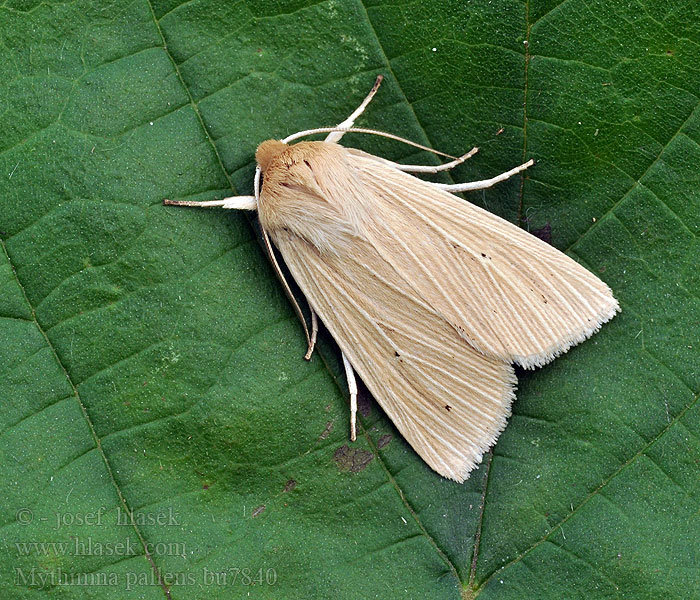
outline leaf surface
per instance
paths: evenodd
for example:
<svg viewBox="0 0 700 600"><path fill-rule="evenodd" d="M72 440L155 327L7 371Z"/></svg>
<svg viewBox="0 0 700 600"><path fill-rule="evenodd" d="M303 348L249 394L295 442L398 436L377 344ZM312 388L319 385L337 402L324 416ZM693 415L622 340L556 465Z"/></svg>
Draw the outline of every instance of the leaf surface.
<svg viewBox="0 0 700 600"><path fill-rule="evenodd" d="M5 597L120 598L372 598L695 598L699 596L700 472L698 241L700 205L700 12L696 2L478 2L200 0L135 2L6 0L0 7L0 465L0 584ZM593 338L541 370L520 373L515 413L492 453L462 486L429 471L370 399L363 403L360 439L350 445L345 387L332 342L307 364L303 334L261 250L250 222L243 214L164 208L162 198L205 200L251 191L254 149L264 139L340 122L354 109L380 72L386 80L360 124L403 135L454 155L478 144L479 154L443 181L465 181L489 177L532 157L538 162L526 175L466 198L534 231L551 228L551 240L609 283L624 311ZM386 140L348 135L345 142L401 162L435 160Z"/></svg>

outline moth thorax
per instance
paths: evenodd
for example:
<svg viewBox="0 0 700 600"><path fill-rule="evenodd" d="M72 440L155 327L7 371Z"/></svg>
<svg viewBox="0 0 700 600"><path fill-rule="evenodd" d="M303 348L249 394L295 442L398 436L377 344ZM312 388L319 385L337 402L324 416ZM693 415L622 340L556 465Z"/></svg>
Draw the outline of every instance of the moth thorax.
<svg viewBox="0 0 700 600"><path fill-rule="evenodd" d="M263 172L265 172L274 158L275 158L289 147L286 144L278 140L271 139L263 142L259 145L256 151L256 162L261 168Z"/></svg>

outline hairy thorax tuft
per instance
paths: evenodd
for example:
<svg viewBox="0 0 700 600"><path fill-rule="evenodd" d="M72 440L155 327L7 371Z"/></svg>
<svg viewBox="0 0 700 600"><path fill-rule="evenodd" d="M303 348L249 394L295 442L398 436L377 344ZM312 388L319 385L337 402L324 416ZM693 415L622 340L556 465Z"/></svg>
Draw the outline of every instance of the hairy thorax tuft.
<svg viewBox="0 0 700 600"><path fill-rule="evenodd" d="M271 139L261 143L256 150L256 161L264 173L267 170L273 160L288 148L286 144L278 140Z"/></svg>
<svg viewBox="0 0 700 600"><path fill-rule="evenodd" d="M289 234L310 242L321 252L337 253L350 244L353 237L357 235L360 224L360 213L366 212L361 205L368 194L359 178L348 166L345 149L333 143L319 142L302 142L288 146L280 142L268 141L260 145L256 157L264 173L258 206L258 213L261 225L268 231L273 239Z"/></svg>

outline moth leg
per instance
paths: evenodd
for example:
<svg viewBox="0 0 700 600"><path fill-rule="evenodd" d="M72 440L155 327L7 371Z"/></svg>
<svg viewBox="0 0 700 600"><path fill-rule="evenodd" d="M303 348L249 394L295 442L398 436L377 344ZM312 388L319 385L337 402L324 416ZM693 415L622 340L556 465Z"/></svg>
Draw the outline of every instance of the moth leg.
<svg viewBox="0 0 700 600"><path fill-rule="evenodd" d="M316 343L318 331L318 321L316 313L310 305L309 309L311 313L311 323L312 325L311 334L308 346L307 352L304 357L305 360L310 360Z"/></svg>
<svg viewBox="0 0 700 600"><path fill-rule="evenodd" d="M406 164L406 165L382 159L383 163L396 169L405 172L437 173L438 172L449 170L461 164L478 152L478 148L475 147L465 154L450 162L435 166L433 165L414 165Z"/></svg>
<svg viewBox="0 0 700 600"><path fill-rule="evenodd" d="M353 127L355 120L360 116L376 93L383 79L383 75L379 75L376 80L371 90L359 106L350 116L337 126L340 129L348 129ZM333 131L325 139L326 142L333 142L338 143L345 133L344 131Z"/></svg>
<svg viewBox="0 0 700 600"><path fill-rule="evenodd" d="M357 402L357 384L353 369L345 354L341 351L343 361L350 395L350 435L351 441L356 441L356 424Z"/></svg>
<svg viewBox="0 0 700 600"><path fill-rule="evenodd" d="M464 183L460 184L449 184L429 183L432 185L440 189L450 192L462 192L489 188L495 184L505 180L518 173L523 171L534 164L534 160L530 159L529 161L497 176L490 179Z"/></svg>
<svg viewBox="0 0 700 600"><path fill-rule="evenodd" d="M221 200L207 201L179 201L166 199L162 200L164 205L182 206L208 208L211 207L219 207L227 209L250 210L257 210L257 201L255 196L233 196Z"/></svg>

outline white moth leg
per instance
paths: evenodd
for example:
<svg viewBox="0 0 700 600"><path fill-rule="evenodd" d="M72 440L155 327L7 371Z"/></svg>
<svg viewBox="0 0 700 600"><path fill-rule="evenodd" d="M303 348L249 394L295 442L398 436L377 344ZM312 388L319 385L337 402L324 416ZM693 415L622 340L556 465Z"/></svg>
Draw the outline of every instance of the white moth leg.
<svg viewBox="0 0 700 600"><path fill-rule="evenodd" d="M341 352L343 361L350 395L350 435L351 441L356 441L356 424L357 402L357 384L353 369L345 354Z"/></svg>
<svg viewBox="0 0 700 600"><path fill-rule="evenodd" d="M337 126L338 129L347 129L352 128L356 119L360 116L376 93L383 79L383 75L379 75L369 93L358 107L350 116ZM333 131L325 139L326 142L333 142L337 143L342 138L346 131Z"/></svg>
<svg viewBox="0 0 700 600"><path fill-rule="evenodd" d="M489 188L495 184L505 180L518 173L523 171L534 164L534 160L530 159L529 161L497 176L490 179L464 183L460 184L446 184L430 183L434 186L449 192L462 192Z"/></svg>
<svg viewBox="0 0 700 600"><path fill-rule="evenodd" d="M305 360L310 360L317 340L318 328L318 321L317 314L309 304L309 309L311 313L311 323L312 325L310 338L306 355L304 357Z"/></svg>
<svg viewBox="0 0 700 600"><path fill-rule="evenodd" d="M221 200L207 201L180 201L164 199L163 204L166 205L194 207L206 208L213 207L219 207L227 209L248 210L257 210L257 201L255 196L233 196Z"/></svg>
<svg viewBox="0 0 700 600"><path fill-rule="evenodd" d="M218 207L226 209L247 210L257 210L259 197L260 169L259 165L256 169L254 184L255 196L235 196L213 201L182 201L163 199L163 205L181 206L204 208Z"/></svg>
<svg viewBox="0 0 700 600"><path fill-rule="evenodd" d="M461 164L478 152L478 148L476 147L465 154L450 162L435 166L433 165L406 165L383 159L382 162L398 170L406 172L437 173L443 171L449 170Z"/></svg>

